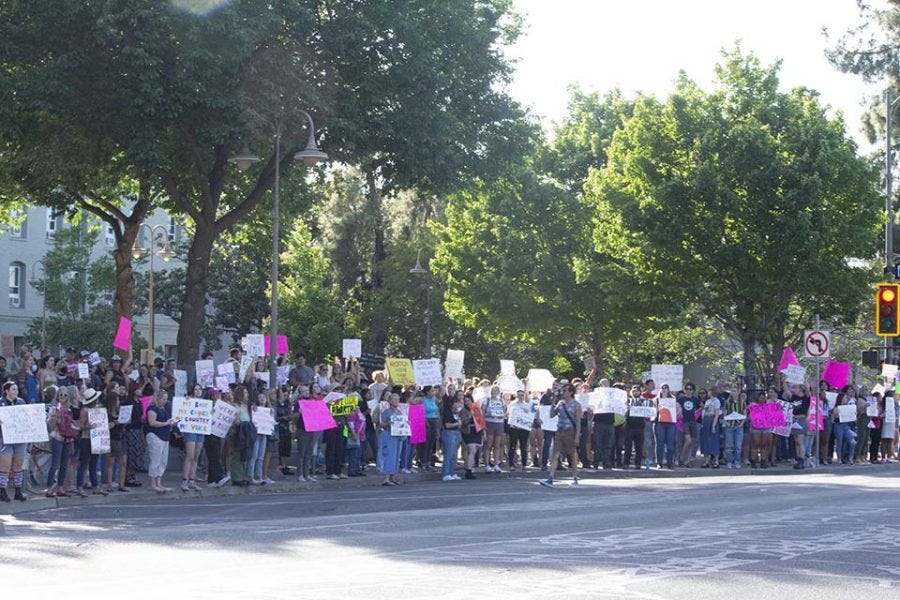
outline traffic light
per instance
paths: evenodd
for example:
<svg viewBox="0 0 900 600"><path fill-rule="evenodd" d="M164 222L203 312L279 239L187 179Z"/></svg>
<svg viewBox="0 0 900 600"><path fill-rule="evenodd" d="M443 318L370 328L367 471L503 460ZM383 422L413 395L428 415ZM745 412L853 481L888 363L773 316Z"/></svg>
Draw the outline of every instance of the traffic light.
<svg viewBox="0 0 900 600"><path fill-rule="evenodd" d="M881 283L876 285L876 306L875 323L876 335L881 336L896 336L900 335L900 320L898 320L898 305L900 305L900 285L893 283Z"/></svg>

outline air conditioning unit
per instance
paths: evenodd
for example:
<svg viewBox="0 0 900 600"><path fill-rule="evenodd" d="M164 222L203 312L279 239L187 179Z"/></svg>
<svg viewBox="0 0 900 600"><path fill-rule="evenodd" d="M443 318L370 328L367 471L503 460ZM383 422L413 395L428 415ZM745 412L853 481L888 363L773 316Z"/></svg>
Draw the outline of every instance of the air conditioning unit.
<svg viewBox="0 0 900 600"><path fill-rule="evenodd" d="M17 295L13 296L12 294L10 297L10 306L12 307L16 307L16 308L20 306L20 297Z"/></svg>

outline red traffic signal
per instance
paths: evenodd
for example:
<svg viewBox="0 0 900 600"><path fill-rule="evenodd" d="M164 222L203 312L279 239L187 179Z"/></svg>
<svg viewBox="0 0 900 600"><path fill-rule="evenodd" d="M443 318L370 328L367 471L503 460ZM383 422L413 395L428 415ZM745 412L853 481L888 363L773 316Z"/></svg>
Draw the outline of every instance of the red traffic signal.
<svg viewBox="0 0 900 600"><path fill-rule="evenodd" d="M876 285L876 300L875 331L876 335L883 336L896 336L900 335L900 320L898 320L898 310L900 302L900 284L892 283L881 283Z"/></svg>

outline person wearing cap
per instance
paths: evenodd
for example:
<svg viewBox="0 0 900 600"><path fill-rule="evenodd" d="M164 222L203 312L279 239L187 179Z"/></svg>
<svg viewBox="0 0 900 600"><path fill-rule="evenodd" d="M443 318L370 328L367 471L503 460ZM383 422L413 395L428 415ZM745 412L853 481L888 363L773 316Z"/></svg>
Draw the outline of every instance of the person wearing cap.
<svg viewBox="0 0 900 600"><path fill-rule="evenodd" d="M101 489L97 475L97 468L100 455L91 453L90 430L95 427L89 422L88 410L92 408L98 408L101 392L93 388L86 388L80 395L77 419L80 426L81 436L77 441L76 451L78 456L78 465L76 473L76 494L82 497L87 496L84 490L86 475L91 483L92 495L107 495L107 492Z"/></svg>
<svg viewBox="0 0 900 600"><path fill-rule="evenodd" d="M10 444L3 441L3 421L0 419L0 501L11 502L7 492L10 476L12 476L15 491L14 498L21 501L28 500L22 491L24 480L23 464L28 444L24 443ZM8 381L3 384L3 394L0 398L0 406L13 406L26 404L25 400L19 397L18 385L13 381Z"/></svg>
<svg viewBox="0 0 900 600"><path fill-rule="evenodd" d="M624 456L623 467L627 469L634 450L634 469L649 468L643 464L644 458L644 446L645 426L650 422L649 418L642 416L632 416L631 409L638 407L652 407L654 401L641 397L641 388L637 385L633 385L630 390L629 397L627 402L628 410L626 421Z"/></svg>

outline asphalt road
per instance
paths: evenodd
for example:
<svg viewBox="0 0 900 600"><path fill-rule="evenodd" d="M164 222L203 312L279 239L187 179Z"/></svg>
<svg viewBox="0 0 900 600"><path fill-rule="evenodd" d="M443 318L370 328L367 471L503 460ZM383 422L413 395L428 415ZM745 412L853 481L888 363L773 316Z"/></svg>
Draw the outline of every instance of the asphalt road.
<svg viewBox="0 0 900 600"><path fill-rule="evenodd" d="M424 482L391 488L378 487L266 495L159 500L140 504L84 506L33 512L4 518L0 540L0 570L9 592L20 584L27 598L391 598L396 600L458 598L640 598L657 599L760 598L823 599L900 598L900 479L894 471L857 473L845 472L773 476L660 479L586 480L577 488L542 489L533 478L483 476L474 482Z"/></svg>

